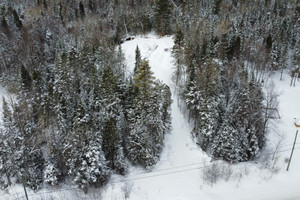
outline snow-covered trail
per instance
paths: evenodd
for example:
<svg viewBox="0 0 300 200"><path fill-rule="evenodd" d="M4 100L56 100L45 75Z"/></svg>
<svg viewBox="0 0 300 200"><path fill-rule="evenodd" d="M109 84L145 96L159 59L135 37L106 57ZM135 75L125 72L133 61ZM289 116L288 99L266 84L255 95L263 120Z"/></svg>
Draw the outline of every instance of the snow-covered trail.
<svg viewBox="0 0 300 200"><path fill-rule="evenodd" d="M147 178L139 180L135 180L130 197L131 200L150 199L162 200L189 199L201 199L201 192L199 182L201 178L200 172L196 169L201 165L206 156L201 152L197 146L192 140L190 132L191 132L191 128L177 105L178 105L177 99L173 93L172 97L173 101L172 108L172 124L173 128L171 133L166 136L164 149L161 156L161 160L155 166L152 173L148 174L153 178ZM150 34L145 37L138 37L131 41L127 42L122 45L122 49L125 55L126 61L130 71L133 71L135 60L135 50L138 45L141 52L142 57L148 59L152 70L154 73L155 77L167 84L173 91L173 84L171 79L174 69L173 60L171 55L171 51L174 44L172 37L167 37L160 38L154 34ZM127 179L133 179L138 176L133 175L137 172L133 172L128 175ZM194 163L201 163L198 165Z"/></svg>

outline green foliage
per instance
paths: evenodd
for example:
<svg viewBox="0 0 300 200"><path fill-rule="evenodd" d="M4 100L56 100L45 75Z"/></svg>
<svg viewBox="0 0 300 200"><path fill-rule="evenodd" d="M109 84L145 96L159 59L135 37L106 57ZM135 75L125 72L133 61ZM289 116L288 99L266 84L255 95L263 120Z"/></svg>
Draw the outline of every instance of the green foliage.
<svg viewBox="0 0 300 200"><path fill-rule="evenodd" d="M32 83L32 79L30 73L28 71L24 66L25 65L21 65L21 77L22 87L23 85L24 89L29 90L31 89Z"/></svg>
<svg viewBox="0 0 300 200"><path fill-rule="evenodd" d="M270 51L272 49L272 45L273 43L271 34L270 33L266 39L266 49Z"/></svg>
<svg viewBox="0 0 300 200"><path fill-rule="evenodd" d="M24 178L27 184L34 189L39 188L43 178L42 173L44 158L49 167L45 182L52 178L54 183L58 183L69 177L86 191L91 186L99 186L106 183L112 171L122 174L126 173L125 157L134 164L150 167L158 161L162 149L164 136L170 131L171 118L170 114L171 96L170 88L162 83L155 81L148 62L142 59L137 47L134 75L126 80L122 52L116 50L115 44L121 44L126 33L132 35L149 32L154 28L159 35L175 34L173 53L176 65L174 76L177 91L184 99L188 109L190 118L194 125L193 134L203 150L211 151L214 156L233 162L253 159L264 146L266 130L262 113L263 92L256 76L247 74L252 70L258 73L279 67L287 68L292 57L294 64L299 63L299 38L297 34L299 29L299 6L296 1L225 1L220 0L208 1L171 1L167 0L147 1L109 1L104 0L54 1L42 0L34 1L14 1L13 8L6 6L11 4L10 0L4 0L0 9L0 32L4 33L0 38L1 70L4 80L15 85L21 85L16 92L19 103L12 108L3 104L5 118L0 143L1 178L6 181L4 186ZM102 140L110 141L115 163L111 164L112 157ZM245 69L242 63L249 63L253 67ZM41 153L41 148L49 153L49 157ZM119 141L110 139L114 135ZM116 122L109 122L111 118Z"/></svg>
<svg viewBox="0 0 300 200"><path fill-rule="evenodd" d="M14 22L16 26L20 31L23 25L22 22L19 18L19 16L15 9L13 9L12 12L14 18Z"/></svg>
<svg viewBox="0 0 300 200"><path fill-rule="evenodd" d="M145 96L147 95L147 93L151 91L151 87L153 83L154 80L153 73L149 64L149 61L144 59L145 60L142 60L140 65L134 77L135 83L135 85L140 93Z"/></svg>
<svg viewBox="0 0 300 200"><path fill-rule="evenodd" d="M233 127L226 123L224 123L223 126L218 133L212 145L212 154L217 158L221 158L227 161L234 162L243 161L245 156L242 154L246 154L243 150L242 144L242 140L239 135L237 131Z"/></svg>
<svg viewBox="0 0 300 200"><path fill-rule="evenodd" d="M220 10L220 6L222 2L222 0L214 0L213 14L216 15L218 15Z"/></svg>
<svg viewBox="0 0 300 200"><path fill-rule="evenodd" d="M136 74L138 69L139 69L139 67L142 61L141 54L140 50L139 49L137 45L135 53L135 63L134 74Z"/></svg>
<svg viewBox="0 0 300 200"><path fill-rule="evenodd" d="M154 27L157 33L162 35L171 34L172 30L171 26L171 22L172 6L169 0L157 0L156 3L154 12L155 18Z"/></svg>
<svg viewBox="0 0 300 200"><path fill-rule="evenodd" d="M81 0L79 4L79 9L81 18L84 18L85 16L85 11L84 6Z"/></svg>
<svg viewBox="0 0 300 200"><path fill-rule="evenodd" d="M4 29L8 30L8 28L9 28L6 20L4 16L2 16L1 25Z"/></svg>
<svg viewBox="0 0 300 200"><path fill-rule="evenodd" d="M109 118L104 125L103 134L102 148L106 158L109 161L112 168L113 169L115 169L115 162L118 151L119 141L120 141L119 130L117 129L116 122L114 118Z"/></svg>
<svg viewBox="0 0 300 200"><path fill-rule="evenodd" d="M131 105L128 113L128 117L130 122L127 145L128 157L131 162L136 165L140 165L148 169L158 161L163 145L163 141L165 134L169 132L171 128L171 122L170 107L172 102L171 99L171 92L169 87L161 83L154 80L153 74L150 69L149 62L143 59L134 77L134 81L130 89L131 94L135 94L130 101Z"/></svg>
<svg viewBox="0 0 300 200"><path fill-rule="evenodd" d="M238 70L234 68L225 68L219 63L213 60L207 60L201 71L196 74L191 70L190 77L186 83L186 89L184 97L189 113L190 118L194 121L193 135L197 140L197 142L204 151L212 152L213 156L219 158L232 162L236 162L250 160L256 157L259 151L263 146L265 140L263 124L264 120L262 111L263 95L260 85L256 81L253 73L249 82L248 73L244 66L240 67L238 65ZM234 79L227 78L234 75Z"/></svg>

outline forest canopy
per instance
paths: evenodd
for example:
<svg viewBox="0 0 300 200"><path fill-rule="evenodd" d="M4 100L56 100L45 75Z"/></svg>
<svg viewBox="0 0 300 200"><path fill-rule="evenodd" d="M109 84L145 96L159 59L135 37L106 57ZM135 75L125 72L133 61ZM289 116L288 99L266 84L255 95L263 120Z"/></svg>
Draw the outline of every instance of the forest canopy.
<svg viewBox="0 0 300 200"><path fill-rule="evenodd" d="M232 163L255 159L266 144L265 136L268 130L270 111L266 108L268 101L262 90L265 74L274 70L294 70L293 66L300 66L300 1L264 0L245 1L227 0L202 0L196 1L174 0L71 0L39 0L29 1L5 0L0 2L0 69L1 81L16 97L16 102L3 99L3 127L0 134L0 186L5 188L15 182L19 183L23 182L29 187L36 190L42 187L43 183L57 185L69 178L87 193L88 187L100 187L106 184L113 173L126 175L128 163L149 169L159 161L165 136L171 129L171 91L169 87L155 78L148 60L142 57L137 46L134 71L129 74L125 72L126 66L120 45L129 36L155 31L158 36L173 35L174 45L172 52L175 66L173 80L176 86L175 91L188 110L190 121L193 125L192 135L201 148L215 158L225 160Z"/></svg>

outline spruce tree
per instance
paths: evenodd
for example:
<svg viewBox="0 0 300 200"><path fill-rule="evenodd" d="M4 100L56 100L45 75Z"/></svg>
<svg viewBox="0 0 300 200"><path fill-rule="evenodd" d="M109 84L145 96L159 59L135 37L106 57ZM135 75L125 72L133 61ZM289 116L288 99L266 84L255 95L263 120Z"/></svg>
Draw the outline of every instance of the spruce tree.
<svg viewBox="0 0 300 200"><path fill-rule="evenodd" d="M125 163L121 146L121 142L120 131L117 127L116 120L113 118L109 118L104 125L102 143L102 148L105 155L106 160L109 162L109 166L114 170L122 174L124 174L125 170Z"/></svg>
<svg viewBox="0 0 300 200"><path fill-rule="evenodd" d="M1 130L0 135L1 140L0 145L0 160L1 164L0 173L0 177L2 188L6 187L12 184L12 180L11 180L14 173L16 173L17 169L15 165L15 161L14 152L17 152L17 144L15 143L18 136L18 133L14 125L11 111L7 102L4 96L2 101L3 103L2 107L3 111L2 121L3 123L3 130ZM7 182L3 180L5 180L6 178Z"/></svg>
<svg viewBox="0 0 300 200"><path fill-rule="evenodd" d="M21 65L21 76L22 86L23 86L25 90L30 91L31 89L32 83L32 79L30 74L26 68L25 69L24 65Z"/></svg>
<svg viewBox="0 0 300 200"><path fill-rule="evenodd" d="M154 19L155 17L154 26L157 33L162 35L171 34L172 30L171 26L171 22L172 6L169 0L157 0L156 3L154 13Z"/></svg>
<svg viewBox="0 0 300 200"><path fill-rule="evenodd" d="M23 26L22 21L21 21L17 12L14 8L12 11L12 13L14 18L14 22L16 26L18 29L18 30L22 30L21 29Z"/></svg>
<svg viewBox="0 0 300 200"><path fill-rule="evenodd" d="M138 73L137 72L137 70L138 70L142 60L141 55L141 53L137 45L135 53L135 61L134 74Z"/></svg>
<svg viewBox="0 0 300 200"><path fill-rule="evenodd" d="M137 71L136 75L134 76L135 84L140 94L144 95L145 97L151 90L151 88L154 80L153 73L149 64L149 61L144 59L141 63L139 68Z"/></svg>
<svg viewBox="0 0 300 200"><path fill-rule="evenodd" d="M221 128L218 132L212 144L212 153L214 157L223 159L230 162L235 162L244 161L245 155L244 156L245 153L243 149L243 145L239 134L237 130L232 127L229 123L225 121L222 126Z"/></svg>
<svg viewBox="0 0 300 200"><path fill-rule="evenodd" d="M80 1L79 5L79 9L81 18L84 18L85 16L85 11L83 3Z"/></svg>

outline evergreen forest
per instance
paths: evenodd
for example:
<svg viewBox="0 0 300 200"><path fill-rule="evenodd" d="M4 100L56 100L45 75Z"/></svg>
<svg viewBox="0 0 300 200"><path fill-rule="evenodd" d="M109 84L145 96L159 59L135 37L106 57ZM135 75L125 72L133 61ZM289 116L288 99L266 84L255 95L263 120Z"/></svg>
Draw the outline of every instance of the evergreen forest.
<svg viewBox="0 0 300 200"><path fill-rule="evenodd" d="M3 100L3 110L0 134L0 188L4 189L15 183L22 183L33 190L40 190L45 184L58 185L70 181L85 192L92 187L104 187L113 174L126 175L130 164L150 170L159 160L164 144L165 136L171 132L171 92L178 96L193 128L191 135L202 150L215 159L221 159L231 163L244 162L256 159L267 143L266 137L275 102L264 92L265 74L277 70L299 71L300 61L300 2L296 0L189 0L30 0L1 0L0 5L0 72L1 84L6 87L14 98ZM135 52L135 64L133 72L128 72L121 46L131 36L149 33L154 31L158 36L172 35L174 39L172 54L175 66L173 76L174 90L153 75L148 59L142 57L138 45Z"/></svg>

